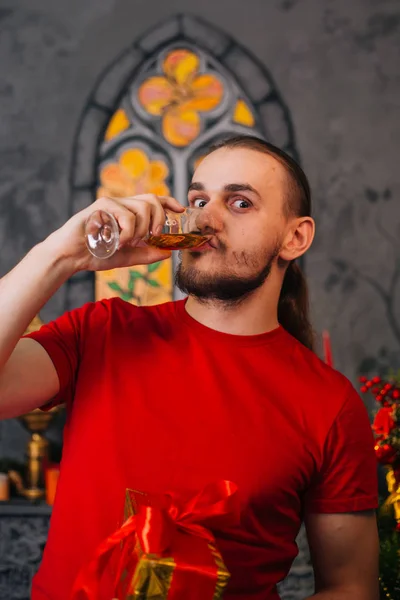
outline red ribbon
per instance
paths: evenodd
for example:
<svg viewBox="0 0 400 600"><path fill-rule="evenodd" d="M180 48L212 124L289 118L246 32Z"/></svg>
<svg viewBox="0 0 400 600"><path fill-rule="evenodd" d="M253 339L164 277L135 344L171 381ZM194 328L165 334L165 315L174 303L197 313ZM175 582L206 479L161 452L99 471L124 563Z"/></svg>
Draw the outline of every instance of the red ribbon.
<svg viewBox="0 0 400 600"><path fill-rule="evenodd" d="M208 544L216 542L210 529L222 529L239 523L239 504L236 485L230 481L222 480L208 485L198 493L186 501L172 493L161 495L150 495L133 492L136 508L136 514L128 518L121 527L100 544L92 560L79 573L72 591L71 600L100 600L100 583L103 576L110 567L115 551L119 550L114 590L118 588L122 573L126 568L132 575L138 562L138 556L134 550L137 540L145 554L156 554L160 556L172 556L176 565L173 574L168 599L183 597L187 600L213 600L217 578L217 565Z"/></svg>

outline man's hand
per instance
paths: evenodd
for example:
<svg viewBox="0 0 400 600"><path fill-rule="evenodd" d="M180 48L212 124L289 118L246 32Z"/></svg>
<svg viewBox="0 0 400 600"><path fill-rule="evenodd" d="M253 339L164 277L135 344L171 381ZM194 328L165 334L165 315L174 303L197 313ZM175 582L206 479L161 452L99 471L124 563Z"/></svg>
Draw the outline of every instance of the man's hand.
<svg viewBox="0 0 400 600"><path fill-rule="evenodd" d="M316 600L379 600L379 543L375 512L371 511L337 514L307 514L305 521L315 576L315 587L316 593L311 599Z"/></svg>
<svg viewBox="0 0 400 600"><path fill-rule="evenodd" d="M43 243L50 253L61 258L69 263L73 272L84 270L98 271L143 264L148 264L162 260L169 257L171 252L148 246L141 241L151 231L155 234L160 231L165 221L165 208L177 212L183 212L184 208L178 201L171 197L157 196L153 194L144 194L133 197L116 199L100 198L88 207L75 215L59 229L48 237ZM105 260L97 259L90 254L87 248L84 233L84 226L91 213L100 210L106 211L114 216L120 229L120 249L112 256Z"/></svg>
<svg viewBox="0 0 400 600"><path fill-rule="evenodd" d="M68 222L31 250L15 268L0 280L0 313L6 316L0 329L0 418L8 418L20 415L49 401L59 391L59 380L54 366L48 355L38 342L20 338L33 318L47 301L66 280L77 272L83 270L102 270L156 262L169 257L169 252L148 246L141 241L151 229L155 234L165 221L164 208L183 213L184 209L175 199L147 194L139 196L117 200L102 198L72 217ZM112 256L105 260L97 259L91 255L87 247L84 233L86 220L95 210L104 210L112 214L118 222L122 247Z"/></svg>

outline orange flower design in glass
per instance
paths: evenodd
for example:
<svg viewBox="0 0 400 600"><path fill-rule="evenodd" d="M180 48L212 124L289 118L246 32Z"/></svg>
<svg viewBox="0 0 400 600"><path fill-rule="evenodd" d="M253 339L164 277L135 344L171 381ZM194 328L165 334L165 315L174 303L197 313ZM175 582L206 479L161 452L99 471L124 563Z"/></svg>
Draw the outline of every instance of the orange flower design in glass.
<svg viewBox="0 0 400 600"><path fill-rule="evenodd" d="M155 76L148 79L140 86L138 94L139 101L148 113L162 118L162 131L166 140L174 146L183 147L187 145L199 135L201 128L200 114L214 109L221 103L224 92L223 84L216 75L209 73L199 73L200 65L199 57L194 53L185 49L171 51L165 59L163 65L164 76Z"/></svg>
<svg viewBox="0 0 400 600"><path fill-rule="evenodd" d="M137 195L145 193L152 193L158 195L169 195L170 192L165 180L169 173L168 168L164 161L158 160L150 160L146 153L140 148L131 148L122 152L118 161L106 164L100 171L100 185L97 192L98 197L105 196L113 198L117 198Z"/></svg>
<svg viewBox="0 0 400 600"><path fill-rule="evenodd" d="M170 191L165 181L169 173L166 163L161 160L150 160L143 148L127 148L121 153L117 162L105 164L99 173L100 185L97 191L98 197L103 196L118 198L137 195L144 193L153 193L157 195L169 195ZM172 300L173 274L171 259L155 265L136 266L132 269L128 268L97 272L96 276L95 295L96 299L108 298L118 296L134 304L155 304Z"/></svg>

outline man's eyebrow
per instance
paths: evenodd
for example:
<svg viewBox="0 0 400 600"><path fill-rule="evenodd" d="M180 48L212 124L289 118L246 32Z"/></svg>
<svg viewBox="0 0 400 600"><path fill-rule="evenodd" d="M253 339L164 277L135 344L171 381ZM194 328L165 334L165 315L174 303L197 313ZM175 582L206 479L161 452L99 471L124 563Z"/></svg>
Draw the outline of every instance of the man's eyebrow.
<svg viewBox="0 0 400 600"><path fill-rule="evenodd" d="M250 184L244 183L231 183L233 184L228 184L224 187L224 191L231 192L250 192L255 194L258 196L260 196L259 192L252 186Z"/></svg>
<svg viewBox="0 0 400 600"><path fill-rule="evenodd" d="M193 190L198 191L203 191L205 190L205 186L202 183L198 182L191 182L188 188L188 192Z"/></svg>
<svg viewBox="0 0 400 600"><path fill-rule="evenodd" d="M261 196L256 189L249 184L245 183L232 183L224 186L223 190L226 192L236 193L234 192L245 192L245 191L254 193L258 196ZM199 182L192 182L189 186L188 191L205 191L205 187L203 183Z"/></svg>

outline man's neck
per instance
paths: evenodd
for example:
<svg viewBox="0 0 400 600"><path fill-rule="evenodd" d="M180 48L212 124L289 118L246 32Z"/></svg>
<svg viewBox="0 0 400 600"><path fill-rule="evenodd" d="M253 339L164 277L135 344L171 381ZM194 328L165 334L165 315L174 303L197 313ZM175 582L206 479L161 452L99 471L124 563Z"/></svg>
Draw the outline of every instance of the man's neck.
<svg viewBox="0 0 400 600"><path fill-rule="evenodd" d="M267 294L267 286L263 286L244 299L237 303L230 303L219 301L204 301L189 295L186 305L186 312L198 322L214 330L235 335L255 335L271 331L279 326L277 315L277 308L279 296L279 288L272 290Z"/></svg>

